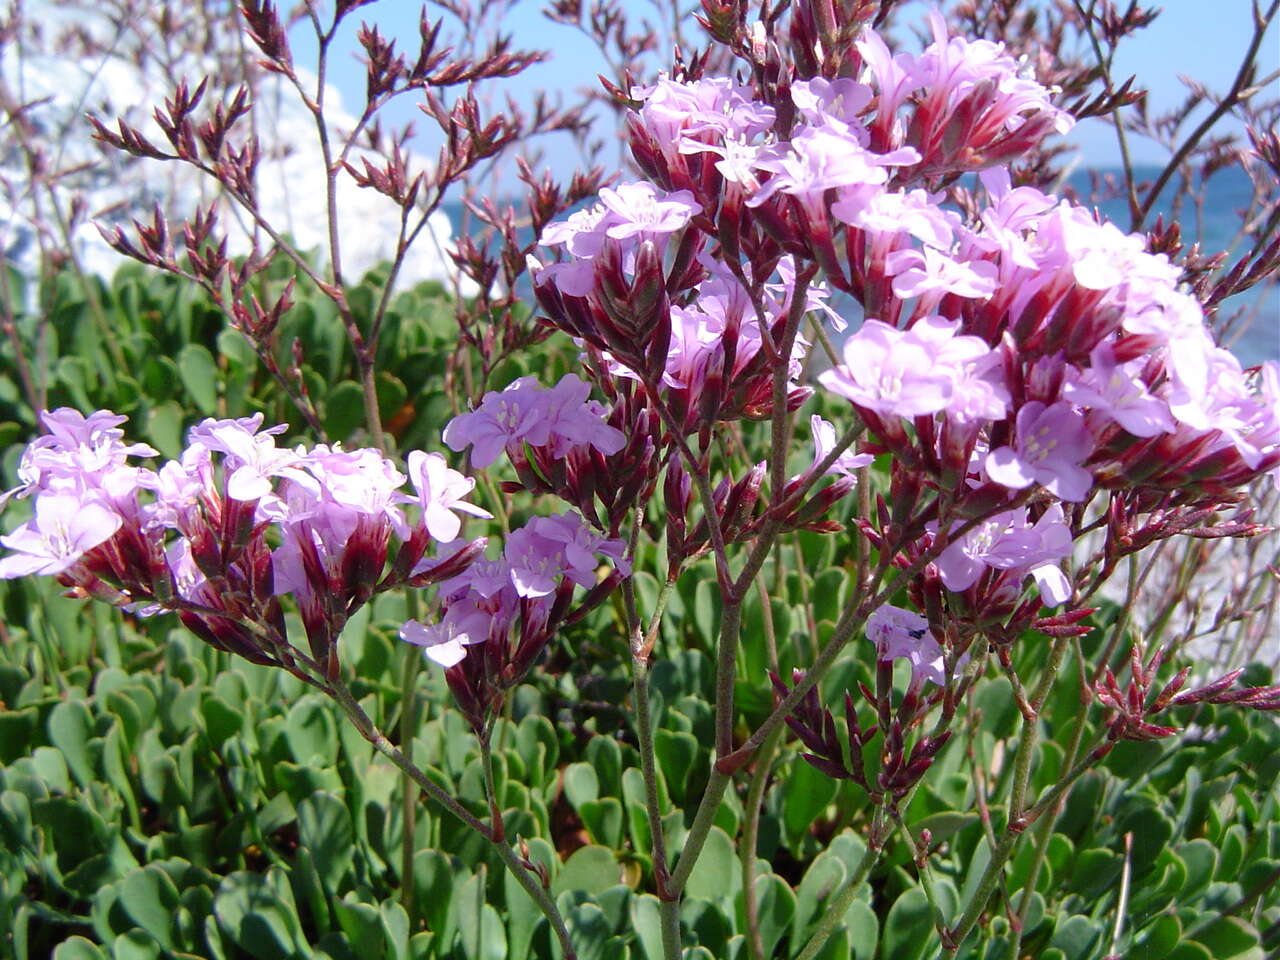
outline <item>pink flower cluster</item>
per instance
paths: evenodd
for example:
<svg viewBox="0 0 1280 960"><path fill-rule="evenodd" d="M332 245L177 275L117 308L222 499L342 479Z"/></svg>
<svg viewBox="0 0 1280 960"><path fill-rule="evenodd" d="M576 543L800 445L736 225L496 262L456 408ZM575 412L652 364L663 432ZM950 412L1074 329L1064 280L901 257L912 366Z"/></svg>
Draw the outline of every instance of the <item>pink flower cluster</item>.
<svg viewBox="0 0 1280 960"><path fill-rule="evenodd" d="M21 486L3 496L34 497L33 516L0 542L13 552L0 560L0 577L53 574L79 595L98 597L145 614L176 609L186 624L211 643L261 662L285 663L286 649L264 649L263 633L277 628L284 643L279 598L289 594L299 609L316 662L332 670L336 638L351 613L378 591L401 585L423 585L461 573L483 548L483 540L456 551L445 562L423 565L430 542L453 542L462 528L459 513L488 518L489 513L467 501L475 482L448 467L440 455L413 451L408 458L408 477L379 451L323 446L287 449L275 445L283 426L262 430L262 415L236 420L206 420L191 429L182 457L153 469L130 464L130 458L157 456L150 446L125 443L118 425L126 419L103 410L86 417L68 408L40 414L47 433L28 445L20 465ZM402 492L407 478L414 494Z"/></svg>
<svg viewBox="0 0 1280 960"><path fill-rule="evenodd" d="M466 571L441 583L439 590L440 616L435 624L408 621L400 631L402 640L423 647L426 658L446 669L446 679L462 711L479 730L498 707L506 691L521 681L570 612L570 603L577 585L589 590L576 615L605 598L630 570L622 541L602 537L592 531L575 512L536 518L510 534L499 559L475 561ZM604 576L597 575L606 558L613 568Z"/></svg>
<svg viewBox="0 0 1280 960"><path fill-rule="evenodd" d="M1234 489L1271 470L1280 481L1280 367L1268 363L1255 376L1214 342L1200 304L1180 286L1181 269L1146 243L1066 199L1013 183L1006 167L1047 136L1068 131L1074 121L1000 44L949 36L938 13L930 17L932 40L919 54L893 53L870 27L857 40L854 76L748 87L720 77L665 78L630 93L639 106L628 120L631 151L646 178L601 194L599 205L546 228L542 239L560 258L535 272L535 290L549 321L582 341L589 371L607 393L623 378L635 382L640 403L665 406L668 423L706 443L717 422L773 415L775 370L786 367L786 408L795 412L809 395L799 373L809 347L792 308L795 290L805 289L799 314L824 311L829 289L859 300L868 319L843 343L840 361L817 378L823 388L848 400L872 436L855 455L892 454L892 488L878 520L862 527L882 548L913 555L936 544L942 552L924 576L956 596L955 611L1027 609L1018 596L1028 575L1050 607L1069 603L1075 591L1062 568L1088 502L1126 492L1134 511L1212 508L1235 497ZM948 204L946 188L973 172L979 175L965 207ZM682 503L679 472L668 472L668 511ZM933 515L911 514L929 494L937 495ZM679 519L667 522L669 544L686 536Z"/></svg>

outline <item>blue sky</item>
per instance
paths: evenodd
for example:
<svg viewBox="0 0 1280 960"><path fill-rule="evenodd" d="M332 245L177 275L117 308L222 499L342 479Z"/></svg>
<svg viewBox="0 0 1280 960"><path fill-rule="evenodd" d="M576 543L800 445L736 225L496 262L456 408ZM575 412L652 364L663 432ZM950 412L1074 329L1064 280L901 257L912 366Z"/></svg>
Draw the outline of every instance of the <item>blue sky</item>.
<svg viewBox="0 0 1280 960"><path fill-rule="evenodd" d="M1168 0L1156 22L1121 48L1116 73L1120 79L1134 73L1148 89L1153 110L1158 112L1180 102L1186 93L1177 76L1190 75L1213 90L1223 91L1230 85L1240 58L1251 36L1251 0L1217 0L1211 12L1202 0ZM606 69L595 47L573 28L549 21L540 13L544 4L538 0L517 0L499 22L484 25L513 35L515 47L551 50L552 57L505 86L518 101L528 103L530 90L569 91L594 83L596 74ZM353 36L361 14L379 25L384 35L402 38L399 47L416 50L418 4L412 0L389 0L363 9L349 20L334 56L330 77L342 92L347 107L352 110L363 100L364 68L358 60ZM1106 167L1119 163L1114 130L1099 119L1079 123L1069 140L1082 149L1084 166ZM435 144L426 133L433 126L407 98L386 115L388 120L402 122L416 118L422 134L418 147L434 154ZM1261 48L1262 76L1280 67L1280 40L1274 23ZM1161 163L1168 155L1161 146L1135 137L1130 144L1136 163ZM305 29L294 29L295 57L303 64L309 60ZM926 4L913 2L905 6L899 22L907 27L918 10L922 22ZM631 2L626 7L638 20L650 14L652 7L646 2ZM563 157L561 175L571 170L572 150L552 150L552 167L556 167L555 153Z"/></svg>

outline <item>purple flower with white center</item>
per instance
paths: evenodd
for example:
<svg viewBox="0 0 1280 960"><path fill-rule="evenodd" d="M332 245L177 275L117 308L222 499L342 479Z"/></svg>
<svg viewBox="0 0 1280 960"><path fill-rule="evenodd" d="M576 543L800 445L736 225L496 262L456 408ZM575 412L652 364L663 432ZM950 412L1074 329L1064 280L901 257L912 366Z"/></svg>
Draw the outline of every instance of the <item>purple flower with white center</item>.
<svg viewBox="0 0 1280 960"><path fill-rule="evenodd" d="M605 455L611 455L622 449L626 441L623 433L605 422L606 412L602 406L590 399L591 385L573 374L566 374L554 387L547 391L546 414L550 421L550 435L549 442L553 456L562 457L575 447L589 445Z"/></svg>
<svg viewBox="0 0 1280 960"><path fill-rule="evenodd" d="M1033 575L1040 589L1042 599L1047 606L1056 606L1070 598L1072 588L1056 562L1069 556L1072 550L1072 536L1059 504L1052 504L1034 524L1028 522L1025 507L998 514L976 526L960 539L949 544L934 563L946 588L958 592L968 589L990 568L1017 571Z"/></svg>
<svg viewBox="0 0 1280 960"><path fill-rule="evenodd" d="M98 490L110 500L126 500L141 485L147 482L149 471L125 465L129 456L155 457L159 453L147 444L123 444L123 431L115 428L128 418L103 410L96 411L87 418L72 408L59 408L53 411L40 411L40 421L48 432L32 441L23 452L18 469L21 485L0 494L0 507L12 497L25 497L45 490L87 495Z"/></svg>
<svg viewBox="0 0 1280 960"><path fill-rule="evenodd" d="M763 150L757 168L774 174L746 203L751 207L759 206L779 191L794 196L808 207L817 205L827 189L862 184L884 184L888 179L887 166L911 165L920 161L920 155L912 148L902 148L886 154L877 154L866 149L852 136L832 127L807 127L788 143Z"/></svg>
<svg viewBox="0 0 1280 960"><path fill-rule="evenodd" d="M300 462L318 483L318 487L303 485L325 501L332 502L360 513L375 516L385 515L404 526L398 510L393 506L406 479L393 462L373 448L342 449L336 445L322 445L313 448Z"/></svg>
<svg viewBox="0 0 1280 960"><path fill-rule="evenodd" d="M452 511L457 511L483 518L490 518L492 514L480 507L463 500L475 488L475 480L449 468L441 454L413 451L407 456L408 477L419 495L416 500L405 497L405 502L416 502L422 507L422 523L432 537L443 544L454 541L461 530L461 519Z"/></svg>
<svg viewBox="0 0 1280 960"><path fill-rule="evenodd" d="M488 392L477 410L454 418L445 429L443 437L446 444L458 452L472 444L472 465L479 468L489 466L508 445L524 443L537 448L548 447L553 456L561 459L572 449L588 445L608 456L624 447L625 435L605 422L605 410L589 398L590 385L571 373L562 378L554 388L543 389L533 377L520 378L500 393Z"/></svg>
<svg viewBox="0 0 1280 960"><path fill-rule="evenodd" d="M616 240L625 240L637 235L653 237L674 233L684 228L702 209L688 189L666 193L648 181L637 181L612 188L602 188L600 192L601 203L613 214L613 221L606 226L605 235Z"/></svg>
<svg viewBox="0 0 1280 960"><path fill-rule="evenodd" d="M7 536L0 536L0 544L16 553L0 559L0 578L7 579L31 575L56 575L72 567L84 554L111 538L121 526L123 520L117 513L98 502L83 500L75 494L56 492L42 494L36 498L33 517Z"/></svg>
<svg viewBox="0 0 1280 960"><path fill-rule="evenodd" d="M877 114L881 125L890 123L909 94L920 86L921 82L915 74L912 58L905 55L893 55L876 30L866 29L855 45L866 66L867 79L873 80L877 95Z"/></svg>
<svg viewBox="0 0 1280 960"><path fill-rule="evenodd" d="M983 421L1001 420L1006 416L1011 397L1006 385L1004 355L1000 347L974 359L965 364L963 376L956 382L952 398L946 409L947 416L955 421L973 424Z"/></svg>
<svg viewBox="0 0 1280 960"><path fill-rule="evenodd" d="M928 681L940 686L946 683L944 655L942 648L930 630L927 620L917 613L885 603L868 617L865 628L866 635L876 646L878 660L884 662L905 658L911 665L913 681Z"/></svg>
<svg viewBox="0 0 1280 960"><path fill-rule="evenodd" d="M595 584L596 552L614 559L615 567L625 574L630 571L623 555L624 545L619 541L600 537L587 528L578 514L571 512L551 517L536 517L508 537L503 555L510 567L511 579L520 597L544 597L554 592L562 576L580 586L590 586Z"/></svg>
<svg viewBox="0 0 1280 960"><path fill-rule="evenodd" d="M827 389L877 413L909 417L932 414L946 409L969 363L990 352L985 342L976 337L956 335L961 324L940 317L928 316L920 319L910 329L903 331L877 320L867 320L859 330L845 342L843 350L844 363L820 375L819 382Z"/></svg>
<svg viewBox="0 0 1280 960"><path fill-rule="evenodd" d="M443 440L452 450L460 451L472 445L471 462L474 467L483 468L494 462L509 443L526 442L535 447L546 445L550 434L550 422L546 414L546 392L541 389L534 377L522 377L508 385L503 391L486 393L478 409L453 418L444 430Z"/></svg>
<svg viewBox="0 0 1280 960"><path fill-rule="evenodd" d="M811 429L815 446L815 465L821 462L836 445L836 433L834 425L816 414L811 416ZM859 468L869 465L874 461L874 456L867 454L859 454L847 450L835 459L826 473L854 477Z"/></svg>
<svg viewBox="0 0 1280 960"><path fill-rule="evenodd" d="M566 220L550 223L544 229L538 243L544 246L564 245L575 258L590 259L597 255L605 240L605 231L617 221L617 215L598 202L592 207L572 213Z"/></svg>
<svg viewBox="0 0 1280 960"><path fill-rule="evenodd" d="M149 485L154 495L152 503L143 507L142 512L146 519L146 527L158 526L182 530L187 529L202 497L210 490L212 483L212 463L208 449L198 445L185 448L179 461L168 461L155 473Z"/></svg>
<svg viewBox="0 0 1280 960"><path fill-rule="evenodd" d="M679 153L688 155L706 152L712 153L721 158L714 165L716 169L727 182L738 185L745 190L753 191L759 188L759 180L755 173L763 146L736 139L728 138L718 144L685 138L679 142Z"/></svg>
<svg viewBox="0 0 1280 960"><path fill-rule="evenodd" d="M894 278L891 289L899 299L926 298L935 303L946 293L973 299L988 299L998 289L996 264L980 260L967 263L959 261L927 245L922 250L906 249L889 254L885 261L886 273Z"/></svg>
<svg viewBox="0 0 1280 960"><path fill-rule="evenodd" d="M210 451L225 454L227 472L227 496L240 501L258 500L273 494L272 477L286 477L297 482L308 483L309 479L301 468L302 457L295 452L275 447L274 435L286 430L284 424L260 431L263 416L259 413L247 418L218 420L206 419L189 431L188 440L192 446L199 444Z"/></svg>
<svg viewBox="0 0 1280 960"><path fill-rule="evenodd" d="M820 77L809 80L795 81L791 87L792 100L799 112L810 125L832 124L843 132L854 136L861 143L865 145L868 135L859 118L873 98L873 90L866 85L847 78L840 78L833 81Z"/></svg>
<svg viewBox="0 0 1280 960"><path fill-rule="evenodd" d="M1061 393L1065 400L1109 417L1131 434L1138 437L1152 437L1176 429L1167 401L1151 395L1141 377L1147 363L1146 358L1139 358L1116 365L1112 344L1104 341L1095 346L1090 355L1091 366L1082 372L1070 367Z"/></svg>
<svg viewBox="0 0 1280 960"><path fill-rule="evenodd" d="M763 290L774 298L774 316L785 316L790 309L796 281L795 258L788 254L779 260L776 272L780 279L779 283L766 283ZM825 283L814 282L807 287L805 293L805 312L822 312L829 321L833 330L839 333L845 330L849 324L827 303L831 292ZM741 286L734 280L735 286Z"/></svg>
<svg viewBox="0 0 1280 960"><path fill-rule="evenodd" d="M960 215L937 206L942 195L931 195L921 188L906 192L881 190L865 191L855 187L840 190L840 197L831 207L832 217L873 235L897 236L906 233L932 248L947 249L952 245L954 229L960 225Z"/></svg>
<svg viewBox="0 0 1280 960"><path fill-rule="evenodd" d="M929 88L931 97L943 99L945 108L954 108L977 87L983 87L996 93L984 119L984 124L997 123L1011 131L1025 123L1023 112L1043 113L1053 117L1055 129L1060 133L1067 133L1075 123L1072 117L1052 104L1049 90L1034 80L1019 76L1020 63L1006 53L1004 44L981 39L972 41L964 37L948 35L945 19L936 9L929 15L934 41L910 66L916 83Z"/></svg>
<svg viewBox="0 0 1280 960"><path fill-rule="evenodd" d="M1063 500L1074 503L1084 500L1092 486L1092 474L1080 465L1092 451L1093 445L1082 413L1068 403L1059 401L1050 406L1032 400L1019 409L1015 424L1015 445L993 449L986 458L985 468L990 480L1013 489L1023 489L1037 482Z"/></svg>
<svg viewBox="0 0 1280 960"><path fill-rule="evenodd" d="M467 632L447 613L439 624L427 625L415 620L407 621L400 630L400 638L408 643L423 647L425 657L445 669L455 666L465 658L467 646L482 641L486 638L484 634L477 635Z"/></svg>
<svg viewBox="0 0 1280 960"><path fill-rule="evenodd" d="M663 75L654 85L647 87L633 87L630 92L632 99L645 101L638 114L641 125L659 145L665 148L679 141L682 134L747 139L771 130L775 120L774 108L751 100L751 88L737 84L727 77L711 77L689 82L673 81Z"/></svg>

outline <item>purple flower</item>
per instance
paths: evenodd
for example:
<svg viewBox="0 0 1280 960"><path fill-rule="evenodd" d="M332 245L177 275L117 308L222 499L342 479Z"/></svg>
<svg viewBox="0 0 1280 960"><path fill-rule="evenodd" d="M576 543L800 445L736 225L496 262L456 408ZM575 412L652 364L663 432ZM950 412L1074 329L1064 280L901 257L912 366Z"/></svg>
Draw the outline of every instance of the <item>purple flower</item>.
<svg viewBox="0 0 1280 960"><path fill-rule="evenodd" d="M823 460L836 445L836 433L834 425L815 414L811 416L811 428L815 445L815 465ZM837 457L828 470L827 474L839 474L851 477L856 476L856 470L874 462L874 456L867 454L857 454L847 449L843 454Z"/></svg>
<svg viewBox="0 0 1280 960"><path fill-rule="evenodd" d="M946 683L944 656L942 648L930 630L927 620L914 612L885 603L867 618L865 635L876 644L877 658L882 662L902 658L911 664L913 681L928 681L940 686Z"/></svg>
<svg viewBox="0 0 1280 960"><path fill-rule="evenodd" d="M587 528L578 514L571 512L551 517L536 517L523 527L510 533L503 555L510 567L511 580L520 597L542 597L554 592L562 576L581 586L593 586L596 581L597 553L610 557L617 568L625 574L630 571L623 555L624 546L621 541L600 537Z"/></svg>
<svg viewBox="0 0 1280 960"><path fill-rule="evenodd" d="M1028 523L1025 507L998 514L969 531L965 536L947 546L935 562L946 589L959 592L968 589L990 568L1033 574L1045 605L1056 606L1070 598L1072 587L1056 562L1072 554L1072 536L1059 504L1052 504L1035 524Z"/></svg>
<svg viewBox="0 0 1280 960"><path fill-rule="evenodd" d="M600 192L601 203L613 214L612 222L605 227L605 235L617 240L625 240L637 235L658 236L674 233L684 228L702 209L688 189L667 193L646 181L638 181L611 188L602 188Z"/></svg>
<svg viewBox="0 0 1280 960"><path fill-rule="evenodd" d="M55 491L85 495L98 493L111 502L127 500L141 486L148 482L151 472L125 464L129 456L155 457L158 452L146 444L124 444L122 431L115 428L128 418L103 410L96 411L87 418L71 407L40 412L40 421L48 432L32 441L24 451L18 469L21 485L0 494L0 507L13 496L24 497L44 491Z"/></svg>
<svg viewBox="0 0 1280 960"><path fill-rule="evenodd" d="M941 249L949 249L953 238L953 231L960 223L960 215L937 206L942 195L932 196L922 189L900 192L880 190L863 191L856 188L840 191L840 199L831 205L832 216L872 235L891 235L909 234L929 246Z"/></svg>
<svg viewBox="0 0 1280 960"><path fill-rule="evenodd" d="M935 305L944 294L953 294L964 298L989 299L997 289L996 264L981 260L965 263L926 245L922 250L905 249L890 254L885 260L886 273L894 277L892 288L895 295L903 300L922 296Z"/></svg>
<svg viewBox="0 0 1280 960"><path fill-rule="evenodd" d="M493 463L509 443L527 442L534 447L545 445L549 439L550 423L545 410L545 393L533 377L522 377L508 385L503 391L486 393L478 409L453 418L444 430L443 440L452 450L460 451L472 445L471 463L474 467L483 468Z"/></svg>
<svg viewBox="0 0 1280 960"><path fill-rule="evenodd" d="M1064 501L1077 502L1084 500L1092 485L1092 474L1080 465L1092 452L1092 442L1085 423L1084 415L1065 402L1059 402L1047 407L1042 403L1034 401L1024 404L1017 413L1014 445L995 448L986 457L985 468L990 479L1009 488L1021 489L1037 482Z"/></svg>
<svg viewBox="0 0 1280 960"><path fill-rule="evenodd" d="M439 624L429 625L413 620L407 621L400 630L400 638L406 642L423 647L425 656L440 666L447 669L461 662L466 655L466 646L483 641L486 634L474 635L468 632L453 618L446 614Z"/></svg>
<svg viewBox="0 0 1280 960"><path fill-rule="evenodd" d="M847 78L842 78L831 81L821 77L793 82L791 88L792 100L800 113L810 125L817 126L828 124L836 126L841 132L852 135L862 143L866 144L867 134L859 118L873 98L874 91L866 85Z"/></svg>
<svg viewBox="0 0 1280 960"><path fill-rule="evenodd" d="M0 536L0 544L16 552L0 560L0 578L7 579L31 575L56 575L73 566L84 554L112 537L121 526L122 520L119 515L99 502L83 500L73 493L47 493L36 498L33 517L8 536Z"/></svg>
<svg viewBox="0 0 1280 960"><path fill-rule="evenodd" d="M432 537L442 543L454 542L460 531L462 522L452 511L458 511L482 518L493 517L487 510L463 500L475 488L475 480L449 468L441 454L412 451L407 458L409 477L419 496L416 501L406 498L406 502L416 502L422 507L422 523Z"/></svg>
<svg viewBox="0 0 1280 960"><path fill-rule="evenodd" d="M552 389L540 388L533 377L520 378L500 393L486 393L478 410L454 418L445 429L443 437L447 445L458 452L472 444L472 465L479 468L492 464L506 447L523 443L536 448L549 447L554 458L562 458L573 448L589 445L606 455L616 453L626 443L622 432L604 422L604 409L589 399L590 385L569 373Z"/></svg>
<svg viewBox="0 0 1280 960"><path fill-rule="evenodd" d="M299 454L275 447L274 435L287 429L283 424L260 431L263 415L259 413L248 418L216 420L209 418L192 428L188 435L189 445L199 445L210 451L224 454L227 473L227 496L240 501L253 501L270 496L273 490L272 477L286 477L306 483L306 478L299 465L302 459Z"/></svg>
<svg viewBox="0 0 1280 960"><path fill-rule="evenodd" d="M844 363L820 375L819 382L829 390L877 413L911 417L936 413L947 408L957 387L966 374L967 365L991 352L985 342L975 336L957 336L960 323L930 316L917 321L910 329L903 331L877 320L867 320L859 330L845 342L843 350Z"/></svg>
<svg viewBox="0 0 1280 960"><path fill-rule="evenodd" d="M1142 378L1148 360L1142 357L1117 365L1111 343L1103 341L1096 346L1090 354L1091 366L1082 372L1069 371L1062 392L1064 399L1109 417L1135 437L1150 437L1175 430L1175 424L1166 401L1150 394Z"/></svg>
<svg viewBox="0 0 1280 960"><path fill-rule="evenodd" d="M752 100L750 87L737 84L727 77L711 77L689 82L673 81L663 75L652 87L632 87L630 94L633 99L645 101L637 116L641 125L662 148L668 149L684 138L696 135L709 138L748 139L772 129L775 117L773 108Z"/></svg>
<svg viewBox="0 0 1280 960"><path fill-rule="evenodd" d="M912 148L903 148L887 154L876 154L864 148L852 134L828 126L824 127L806 127L788 143L782 143L762 151L757 168L774 174L747 202L747 206L758 207L779 191L794 196L806 205L816 204L827 189L863 184L884 184L888 179L887 166L911 165L919 161L920 155Z"/></svg>
<svg viewBox="0 0 1280 960"><path fill-rule="evenodd" d="M575 258L590 259L598 253L605 240L605 231L618 220L617 215L598 202L592 207L572 213L566 220L553 222L545 227L539 241L540 245L549 246L563 245Z"/></svg>

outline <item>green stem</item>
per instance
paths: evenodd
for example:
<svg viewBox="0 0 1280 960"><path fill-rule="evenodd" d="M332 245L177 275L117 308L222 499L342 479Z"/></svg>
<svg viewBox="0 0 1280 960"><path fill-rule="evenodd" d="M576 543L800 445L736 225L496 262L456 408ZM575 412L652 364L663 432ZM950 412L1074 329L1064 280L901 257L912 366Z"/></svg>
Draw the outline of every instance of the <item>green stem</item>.
<svg viewBox="0 0 1280 960"><path fill-rule="evenodd" d="M765 791L772 765L773 756L782 735L782 728L776 728L765 742L757 756L745 803L745 821L740 853L747 934L746 943L751 960L765 960L763 945L759 924L758 901L754 892L755 869L758 841L759 823Z"/></svg>
<svg viewBox="0 0 1280 960"><path fill-rule="evenodd" d="M885 823L885 813L882 807L877 809L868 839L867 849L853 874L826 907L813 934L796 960L812 960L822 949L844 919L849 907L855 898L859 887L864 882L878 858L884 840L880 835Z"/></svg>
<svg viewBox="0 0 1280 960"><path fill-rule="evenodd" d="M411 776L402 770L402 802L401 903L410 919L411 929L414 925L415 911L415 890L414 859L416 852L416 825L417 791ZM402 671L402 691L400 725L400 737L401 749L407 763L413 764L413 756L416 712L415 691L420 654L416 647L406 646Z"/></svg>
<svg viewBox="0 0 1280 960"><path fill-rule="evenodd" d="M679 906L679 900L663 900L660 904L660 912L661 932L664 956L668 960L679 960L682 952Z"/></svg>
<svg viewBox="0 0 1280 960"><path fill-rule="evenodd" d="M1056 805L1037 825L1036 843L1032 864L1018 904L1018 921L1012 928L1009 960L1017 960L1029 911L1032 894L1035 890L1039 874L1047 858L1047 851L1060 810L1060 805ZM1086 705L1077 718L1071 742L1062 765L1063 769L1072 770L1077 761L1085 730ZM1085 665L1081 662L1082 672Z"/></svg>
<svg viewBox="0 0 1280 960"><path fill-rule="evenodd" d="M1036 732L1040 710L1059 669L1067 646L1067 638L1056 638L1050 657L1031 700L1032 715L1023 719L1023 732L1015 756L1013 782L1011 786L1007 823L976 890L960 919L950 933L950 942L943 956L953 958L983 911L1018 840L1029 824L1050 808L1092 761L1078 766L1050 790L1047 796L1032 810L1024 809L1030 766L1036 743Z"/></svg>
<svg viewBox="0 0 1280 960"><path fill-rule="evenodd" d="M324 689L339 705L361 735L400 770L411 778L430 797L489 842L512 874L534 901L546 918L560 943L565 960L577 960L572 946L564 920L551 897L531 871L526 868L507 844L495 839L491 829L472 814L414 764L406 759L401 750L391 743L368 716L342 681L328 683Z"/></svg>

